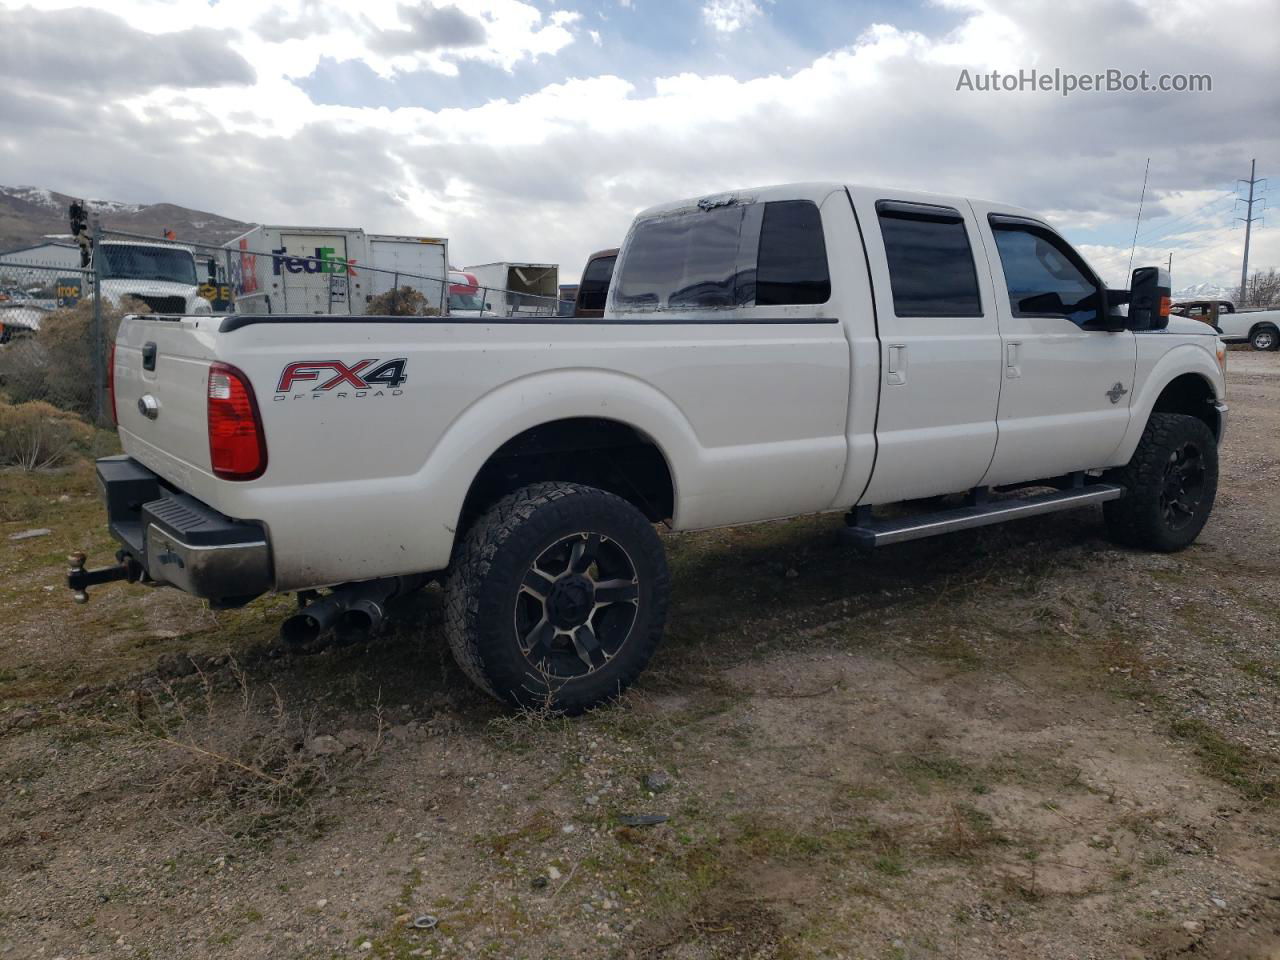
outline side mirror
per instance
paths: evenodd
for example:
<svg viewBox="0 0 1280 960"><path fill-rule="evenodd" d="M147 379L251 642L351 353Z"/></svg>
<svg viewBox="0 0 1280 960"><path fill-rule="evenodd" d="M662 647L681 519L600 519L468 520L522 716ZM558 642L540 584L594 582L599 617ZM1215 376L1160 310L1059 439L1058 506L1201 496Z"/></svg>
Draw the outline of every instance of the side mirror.
<svg viewBox="0 0 1280 960"><path fill-rule="evenodd" d="M1129 302L1128 329L1138 331L1166 329L1172 304L1170 275L1165 268L1152 266L1136 268L1132 273Z"/></svg>

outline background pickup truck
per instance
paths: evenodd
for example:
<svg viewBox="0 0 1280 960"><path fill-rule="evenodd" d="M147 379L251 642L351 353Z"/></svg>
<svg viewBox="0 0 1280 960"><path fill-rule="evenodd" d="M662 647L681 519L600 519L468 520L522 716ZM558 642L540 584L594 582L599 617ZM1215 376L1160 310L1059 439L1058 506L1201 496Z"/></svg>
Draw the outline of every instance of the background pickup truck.
<svg viewBox="0 0 1280 960"><path fill-rule="evenodd" d="M1010 206L960 198L822 182L751 190L656 207L639 214L623 243L600 319L239 316L126 319L114 350L113 403L126 456L99 461L111 529L123 547L113 568L71 571L73 589L116 578L170 583L225 607L270 591L300 591L308 604L284 626L287 640L374 627L388 599L435 577L445 584L448 638L463 669L484 689L515 704L546 703L575 712L614 696L639 675L662 635L670 582L656 521L681 531L824 511L844 511L851 547L865 548L1055 510L1102 502L1110 533L1122 543L1175 551L1194 541L1213 506L1222 433L1225 349L1207 325L1168 315L1168 274L1141 267L1128 291L1108 291L1082 257L1039 217ZM964 501L930 514L877 507L956 493Z"/></svg>
<svg viewBox="0 0 1280 960"><path fill-rule="evenodd" d="M1245 310L1220 313L1217 319L1217 325L1223 340L1227 342L1248 342L1255 350L1280 350L1280 310Z"/></svg>

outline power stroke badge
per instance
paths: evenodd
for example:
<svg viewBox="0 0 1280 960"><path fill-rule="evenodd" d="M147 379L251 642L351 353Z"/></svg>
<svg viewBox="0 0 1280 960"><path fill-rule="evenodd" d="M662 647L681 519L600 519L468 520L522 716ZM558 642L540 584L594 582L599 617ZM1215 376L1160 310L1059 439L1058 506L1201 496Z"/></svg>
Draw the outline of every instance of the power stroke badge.
<svg viewBox="0 0 1280 960"><path fill-rule="evenodd" d="M307 360L290 362L282 370L274 396L275 401L331 397L335 399L360 399L372 397L399 396L403 394L402 386L407 380L407 358L397 358L384 361L374 358L358 360L351 364L336 360Z"/></svg>

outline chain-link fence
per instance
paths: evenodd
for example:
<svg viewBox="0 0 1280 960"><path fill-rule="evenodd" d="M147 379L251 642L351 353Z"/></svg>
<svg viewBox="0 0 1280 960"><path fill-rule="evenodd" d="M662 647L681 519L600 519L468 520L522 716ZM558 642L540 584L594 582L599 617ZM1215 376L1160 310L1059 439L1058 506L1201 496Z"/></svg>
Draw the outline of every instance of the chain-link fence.
<svg viewBox="0 0 1280 960"><path fill-rule="evenodd" d="M330 231L307 228L259 228L223 246L173 236L154 237L85 226L73 216L77 243L59 251L65 263L26 261L19 254L0 256L0 389L10 402L45 401L102 422L106 408L107 358L120 318L131 312L178 315L241 314L444 317L465 321L563 316L572 313L572 303L559 298L557 267L545 264L491 264L463 272L449 267L447 242L442 239L364 234L362 230Z"/></svg>
<svg viewBox="0 0 1280 960"><path fill-rule="evenodd" d="M101 410L95 385L105 374L106 345L124 311L109 309L104 313L96 299L93 271L60 263L34 262L14 256L0 257L0 388L11 403L45 402L87 417L97 417Z"/></svg>

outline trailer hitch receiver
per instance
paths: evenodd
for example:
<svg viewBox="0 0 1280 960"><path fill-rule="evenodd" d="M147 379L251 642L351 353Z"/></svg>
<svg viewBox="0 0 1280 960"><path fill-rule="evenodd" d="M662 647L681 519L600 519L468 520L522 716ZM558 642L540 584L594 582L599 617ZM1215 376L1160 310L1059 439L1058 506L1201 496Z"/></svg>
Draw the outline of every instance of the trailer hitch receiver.
<svg viewBox="0 0 1280 960"><path fill-rule="evenodd" d="M70 568L67 577L67 585L73 592L73 600L78 603L88 602L87 587L120 580L125 580L132 583L142 579L144 571L141 565L131 556L121 550L116 555L118 561L115 565L91 570L85 570L86 556L83 552L68 556Z"/></svg>

